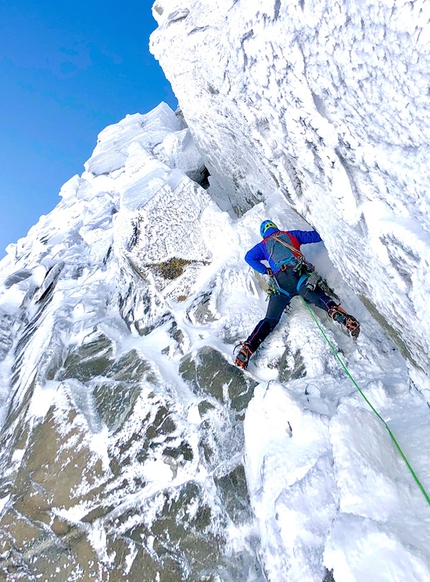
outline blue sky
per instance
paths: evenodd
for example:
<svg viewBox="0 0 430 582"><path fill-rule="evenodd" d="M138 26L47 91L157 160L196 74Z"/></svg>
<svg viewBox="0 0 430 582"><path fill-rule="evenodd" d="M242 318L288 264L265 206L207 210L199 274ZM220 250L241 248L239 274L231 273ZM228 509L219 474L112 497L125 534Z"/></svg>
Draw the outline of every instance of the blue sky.
<svg viewBox="0 0 430 582"><path fill-rule="evenodd" d="M99 0L0 0L0 259L6 246L24 236L41 215L50 212L59 201L58 193L62 184L75 174L84 172L83 164L90 156L96 144L98 133L108 125L117 122L129 113L146 113L163 100L175 109L177 102L158 64L149 52L149 35L157 27L151 13L152 0L103 1Z"/></svg>

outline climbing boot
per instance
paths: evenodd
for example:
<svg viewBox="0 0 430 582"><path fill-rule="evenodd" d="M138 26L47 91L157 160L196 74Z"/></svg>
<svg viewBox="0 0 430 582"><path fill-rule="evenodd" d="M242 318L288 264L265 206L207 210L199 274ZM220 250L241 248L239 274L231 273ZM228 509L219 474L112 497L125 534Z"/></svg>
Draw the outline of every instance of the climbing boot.
<svg viewBox="0 0 430 582"><path fill-rule="evenodd" d="M343 308L338 305L333 307L329 309L328 314L333 320L345 326L349 332L352 337L356 339L360 332L360 324L353 316L348 314Z"/></svg>
<svg viewBox="0 0 430 582"><path fill-rule="evenodd" d="M248 343L244 342L238 345L242 346L237 354L235 361L235 365L243 369L246 369L248 365L250 357L251 357L253 353L250 348Z"/></svg>
<svg viewBox="0 0 430 582"><path fill-rule="evenodd" d="M351 315L347 315L345 325L348 330L349 331L351 336L355 339L359 336L360 330L360 325L358 321L352 316Z"/></svg>

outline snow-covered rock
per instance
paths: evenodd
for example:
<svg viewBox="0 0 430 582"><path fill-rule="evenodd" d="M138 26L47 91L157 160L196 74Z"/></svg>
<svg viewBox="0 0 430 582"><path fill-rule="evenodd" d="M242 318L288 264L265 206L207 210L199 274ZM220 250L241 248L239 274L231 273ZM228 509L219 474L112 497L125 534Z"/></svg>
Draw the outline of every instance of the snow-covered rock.
<svg viewBox="0 0 430 582"><path fill-rule="evenodd" d="M179 96L182 111L174 112L163 103L147 115L133 114L103 131L83 173L63 185L60 203L9 250L0 267L0 576L8 580L199 582L425 582L430 579L430 464L428 460L430 380L421 369L428 358L427 313L420 322L419 311L429 301L425 282L428 270L428 215L424 193L426 112L420 77L426 62L426 31L415 32L426 16L426 5L270 3L218 0L214 2L157 0L153 8L160 25L151 42ZM232 365L233 346L250 333L265 311L264 281L245 264L244 253L258 241L259 222L269 217L280 225L303 230L316 225L327 244L307 245L306 254L363 326L356 343L319 309L311 310L296 298L275 331L253 357L247 373ZM410 90L412 116L400 105L398 117L390 115L404 59L416 84ZM368 88L382 87L392 100L376 98ZM416 148L404 150L408 131ZM379 73L381 60L387 63L386 74ZM398 446L411 464L407 468Z"/></svg>
<svg viewBox="0 0 430 582"><path fill-rule="evenodd" d="M427 402L413 386L428 387L428 379L417 370L408 369L401 355L333 267L323 245L311 245L308 254L364 325L357 345L320 312L319 324L332 344L331 349L305 307L295 300L290 314L256 354L247 374L232 365L233 345L248 335L265 311L263 284L244 263L244 252L256 242L259 223L270 214L278 223L306 229L306 224L278 193L236 218L218 190L206 189L190 178L190 168L207 188L201 156L180 116L163 104L146 115L133 115L103 131L83 174L72 178L61 190L61 202L14 245L0 265L0 365L1 393L0 570L8 579L103 580L127 579L131 582L191 580L296 582L403 581L411 575L420 580L430 576L429 531L430 508L383 426L351 383L332 352L339 352L371 402L388 420L426 490L430 489L430 466L425 454L429 433Z"/></svg>
<svg viewBox="0 0 430 582"><path fill-rule="evenodd" d="M428 77L430 72L429 9L426 2L369 1L360 3L340 0L283 2L278 1L196 0L184 3L176 0L156 0L152 10L159 27L151 36L151 48L171 83L186 120L209 169L211 188L226 191L234 208L242 213L261 200L269 200L275 192L282 192L286 202L320 232L332 260L354 291L361 297L414 364L428 370L430 349L428 294L430 278L430 221L428 160L430 132Z"/></svg>
<svg viewBox="0 0 430 582"><path fill-rule="evenodd" d="M147 580L180 580L207 570L243 579L245 571L259 569L253 542L247 532L251 518L241 457L243 443L242 416L255 384L228 362L230 348L207 350L210 327L205 322L217 322L220 347L230 327L222 302L218 307L216 298L222 294L223 272L229 272L237 292L258 299L249 272L244 276L238 242L241 235L249 236L249 225L233 230L231 218L217 207L205 190L188 175L205 180L203 162L180 116L163 103L147 115L135 114L104 130L82 176L75 176L61 189L61 201L49 215L42 217L25 238L10 246L0 268L0 363L1 393L0 571L11 579L52 578L59 581L116 579L141 580L143 570ZM247 316L245 307L235 315ZM220 367L225 373L213 379Z"/></svg>

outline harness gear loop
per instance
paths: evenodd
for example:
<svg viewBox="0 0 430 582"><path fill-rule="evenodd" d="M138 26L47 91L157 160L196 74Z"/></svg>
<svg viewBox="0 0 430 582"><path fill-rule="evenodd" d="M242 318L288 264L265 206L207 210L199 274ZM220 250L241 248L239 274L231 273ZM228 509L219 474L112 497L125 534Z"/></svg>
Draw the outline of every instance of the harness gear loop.
<svg viewBox="0 0 430 582"><path fill-rule="evenodd" d="M267 300L273 295L279 295L280 293L279 289L277 285L276 278L272 277L269 282L269 284L267 290L267 295L266 300Z"/></svg>
<svg viewBox="0 0 430 582"><path fill-rule="evenodd" d="M288 296L286 297L291 297L291 294L289 293L280 286L278 280L277 282L276 276L273 276L272 280L274 285L274 289L272 293L270 294L282 294Z"/></svg>

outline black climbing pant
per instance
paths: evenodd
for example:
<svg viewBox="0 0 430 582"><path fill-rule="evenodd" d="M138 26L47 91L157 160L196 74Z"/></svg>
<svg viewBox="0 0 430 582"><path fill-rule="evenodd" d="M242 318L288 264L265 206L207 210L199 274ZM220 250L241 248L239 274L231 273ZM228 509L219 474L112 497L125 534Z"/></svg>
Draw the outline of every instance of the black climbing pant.
<svg viewBox="0 0 430 582"><path fill-rule="evenodd" d="M292 298L298 295L302 296L307 303L313 304L321 308L327 312L330 308L335 306L336 302L317 287L313 290L306 288L306 280L296 273L291 268L284 271L279 272L275 277L280 288L283 292L276 293L270 296L265 318L258 323L255 328L246 341L251 351L254 352L275 328L279 321L283 312L290 302Z"/></svg>

